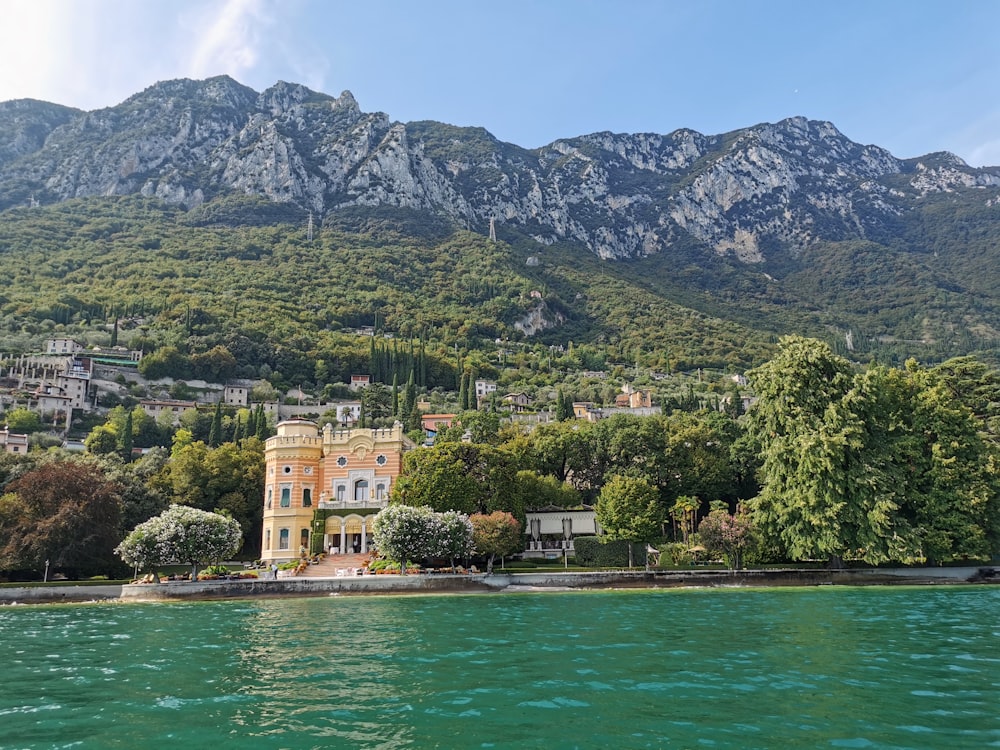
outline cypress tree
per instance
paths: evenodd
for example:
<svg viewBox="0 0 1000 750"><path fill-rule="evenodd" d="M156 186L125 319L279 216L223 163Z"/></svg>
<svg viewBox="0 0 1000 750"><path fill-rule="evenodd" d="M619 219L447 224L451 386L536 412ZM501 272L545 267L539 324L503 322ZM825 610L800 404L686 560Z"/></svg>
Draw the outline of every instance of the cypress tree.
<svg viewBox="0 0 1000 750"><path fill-rule="evenodd" d="M210 429L208 441L209 446L213 448L217 447L221 444L223 439L222 432L223 428L222 421L222 406L221 401L217 402Z"/></svg>
<svg viewBox="0 0 1000 750"><path fill-rule="evenodd" d="M233 432L232 441L237 444L242 440L242 432L243 422L238 412L233 421Z"/></svg>
<svg viewBox="0 0 1000 750"><path fill-rule="evenodd" d="M133 416L131 410L127 412L121 436L121 448L123 457L126 462L130 462L132 458L133 442Z"/></svg>
<svg viewBox="0 0 1000 750"><path fill-rule="evenodd" d="M407 421L411 420L412 414L416 406L416 388L413 371L411 370L404 392L404 396L402 408L402 414Z"/></svg>
<svg viewBox="0 0 1000 750"><path fill-rule="evenodd" d="M393 375L392 392L392 414L394 418L398 418L400 414L399 407L399 395L398 376L395 372Z"/></svg>
<svg viewBox="0 0 1000 750"><path fill-rule="evenodd" d="M266 416L264 410L263 404L258 404L256 420L256 437L263 441L267 439L268 435L268 428Z"/></svg>
<svg viewBox="0 0 1000 750"><path fill-rule="evenodd" d="M469 395L468 391L469 382L467 373L461 373L461 381L459 393L459 411L467 411L469 408Z"/></svg>

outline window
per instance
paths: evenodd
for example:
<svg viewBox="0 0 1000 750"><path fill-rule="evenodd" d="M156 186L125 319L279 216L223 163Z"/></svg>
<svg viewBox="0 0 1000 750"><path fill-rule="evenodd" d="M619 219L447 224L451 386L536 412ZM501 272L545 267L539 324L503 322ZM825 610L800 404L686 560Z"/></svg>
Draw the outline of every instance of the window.
<svg viewBox="0 0 1000 750"><path fill-rule="evenodd" d="M287 465L283 467L283 473L287 475L287 474L291 474L292 470L292 467Z"/></svg>
<svg viewBox="0 0 1000 750"><path fill-rule="evenodd" d="M339 456L336 462L338 466L342 468L346 466L348 462L347 463L347 458L344 456Z"/></svg>
<svg viewBox="0 0 1000 750"><path fill-rule="evenodd" d="M273 492L273 488L269 487L267 491L266 509L272 509Z"/></svg>
<svg viewBox="0 0 1000 750"><path fill-rule="evenodd" d="M379 454L376 459L376 463L380 466L384 466L387 462L387 457L383 454Z"/></svg>
<svg viewBox="0 0 1000 750"><path fill-rule="evenodd" d="M264 550L270 550L271 546L271 529L267 529L265 531Z"/></svg>
<svg viewBox="0 0 1000 750"><path fill-rule="evenodd" d="M367 480L361 479L356 482L354 486L354 501L367 501L369 498L369 485Z"/></svg>
<svg viewBox="0 0 1000 750"><path fill-rule="evenodd" d="M287 486L281 487L280 507L285 508L290 507L290 498L291 488Z"/></svg>
<svg viewBox="0 0 1000 750"><path fill-rule="evenodd" d="M307 551L309 550L309 530L306 528L302 528L300 534L300 549Z"/></svg>
<svg viewBox="0 0 1000 750"><path fill-rule="evenodd" d="M345 499L346 489L344 485L338 485L336 488L336 500L339 502L343 502Z"/></svg>
<svg viewBox="0 0 1000 750"><path fill-rule="evenodd" d="M311 488L304 488L302 498L302 507L312 507Z"/></svg>
<svg viewBox="0 0 1000 750"><path fill-rule="evenodd" d="M290 536L289 529L285 528L279 529L279 539L278 550L285 550L289 549L289 542Z"/></svg>
<svg viewBox="0 0 1000 750"><path fill-rule="evenodd" d="M375 495L376 499L381 501L385 499L385 486L382 482L376 485Z"/></svg>

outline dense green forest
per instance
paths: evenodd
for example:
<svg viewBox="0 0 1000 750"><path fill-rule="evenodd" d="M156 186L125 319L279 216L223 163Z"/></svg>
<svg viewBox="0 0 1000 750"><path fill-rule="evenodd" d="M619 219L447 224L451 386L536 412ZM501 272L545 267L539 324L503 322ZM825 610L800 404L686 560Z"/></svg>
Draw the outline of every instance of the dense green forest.
<svg viewBox="0 0 1000 750"><path fill-rule="evenodd" d="M76 337L90 344L122 343L149 353L171 346L187 359L225 350L235 361L227 376L263 377L280 386L342 382L350 373L372 371L370 342L354 332L366 326L398 339L394 347L423 351L426 387L457 388L459 369L477 360L495 376L510 367L510 383L536 372L610 369L615 364L670 373L707 368L727 372L742 371L768 358L779 335L792 332L815 336L857 359L897 362L910 355L928 363L971 351L988 360L994 356L995 302L987 290L946 289L940 277L958 274L929 268L935 249L920 252L862 243L827 243L767 271L687 249L639 260L607 262L571 244L545 246L511 232L495 242L430 215L396 209L351 210L332 215L308 239L307 220L299 210L232 195L187 212L139 197L77 200L42 208L8 210L0 223L0 257L6 282L0 293L0 351L12 354L37 350L43 339L57 334ZM948 261L987 286L997 271L977 264L985 239L970 237L970 259ZM928 247L948 228L929 220L921 241ZM531 315L546 325L528 336L515 324ZM947 322L976 316L982 323L963 328Z"/></svg>

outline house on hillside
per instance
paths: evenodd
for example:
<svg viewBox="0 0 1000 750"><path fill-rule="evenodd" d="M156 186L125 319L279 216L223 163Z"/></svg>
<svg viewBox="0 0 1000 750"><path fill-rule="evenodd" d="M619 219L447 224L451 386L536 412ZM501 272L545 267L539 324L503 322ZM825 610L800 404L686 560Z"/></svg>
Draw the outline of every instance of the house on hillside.
<svg viewBox="0 0 1000 750"><path fill-rule="evenodd" d="M474 384L475 388L475 393L477 404L481 405L492 394L496 392L498 387L496 383L491 381L477 379Z"/></svg>
<svg viewBox="0 0 1000 750"><path fill-rule="evenodd" d="M241 407L247 407L250 402L250 394L252 387L252 382L248 380L232 380L225 383L223 394L223 404L230 406Z"/></svg>
<svg viewBox="0 0 1000 750"><path fill-rule="evenodd" d="M371 375L351 375L349 386L349 388L353 391L368 387L371 383Z"/></svg>
<svg viewBox="0 0 1000 750"><path fill-rule="evenodd" d="M503 396L502 401L512 412L519 413L525 411L530 405L532 400L525 392L512 392Z"/></svg>
<svg viewBox="0 0 1000 750"><path fill-rule="evenodd" d="M22 455L28 453L28 434L10 433L6 425L4 429L0 434L0 449L9 453Z"/></svg>
<svg viewBox="0 0 1000 750"><path fill-rule="evenodd" d="M624 383L621 388L622 393L616 396L615 402L615 406L619 408L638 409L647 409L652 407L652 393L651 389L634 389L630 383Z"/></svg>
<svg viewBox="0 0 1000 750"><path fill-rule="evenodd" d="M44 342L44 352L47 354L73 354L84 350L85 346L72 339L62 338L49 339Z"/></svg>
<svg viewBox="0 0 1000 750"><path fill-rule="evenodd" d="M179 424L180 416L185 410L197 408L197 402L184 400L164 400L144 399L139 402L140 406L146 414L158 420L162 414L169 414L174 425Z"/></svg>

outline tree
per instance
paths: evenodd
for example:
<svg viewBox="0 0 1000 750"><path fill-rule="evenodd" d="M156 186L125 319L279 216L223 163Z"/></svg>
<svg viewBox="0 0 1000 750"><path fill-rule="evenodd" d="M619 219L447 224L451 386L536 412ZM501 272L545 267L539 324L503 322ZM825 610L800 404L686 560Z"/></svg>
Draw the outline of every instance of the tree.
<svg viewBox="0 0 1000 750"><path fill-rule="evenodd" d="M198 564L202 562L218 562L237 554L242 544L242 532L238 522L223 515L177 505L173 505L161 514L137 526L114 550L127 564L152 572L157 581L156 567L165 564L188 563L192 565L192 580L196 580Z"/></svg>
<svg viewBox="0 0 1000 750"><path fill-rule="evenodd" d="M675 521L675 534L677 526L680 526L683 544L687 544L697 525L697 515L702 503L698 497L687 495L680 495L670 509L670 515Z"/></svg>
<svg viewBox="0 0 1000 750"><path fill-rule="evenodd" d="M569 395L564 393L563 389L559 388L557 392L556 412L555 416L557 421L563 421L572 420L575 415L572 399Z"/></svg>
<svg viewBox="0 0 1000 750"><path fill-rule="evenodd" d="M407 562L419 560L437 553L439 546L439 539L443 531L440 516L427 507L416 507L404 505L390 505L378 513L373 522L373 537L376 548L389 559L400 563L401 574L406 574Z"/></svg>
<svg viewBox="0 0 1000 750"><path fill-rule="evenodd" d="M487 557L487 574L491 574L493 570L494 559L498 555L502 556L512 554L524 549L524 541L521 531L522 527L519 521L510 513L500 511L496 511L488 515L482 514L474 514L469 518L473 531L473 539L476 553Z"/></svg>
<svg viewBox="0 0 1000 750"><path fill-rule="evenodd" d="M9 430L13 432L29 434L42 430L42 424L40 416L35 412L23 407L18 407L7 411L4 415L4 420Z"/></svg>
<svg viewBox="0 0 1000 750"><path fill-rule="evenodd" d="M391 416L391 394L384 384L378 383L373 383L361 390L361 404L366 420L373 420L385 418Z"/></svg>
<svg viewBox="0 0 1000 750"><path fill-rule="evenodd" d="M120 434L120 448L122 456L125 461L130 461L132 457L132 453L134 441L133 430L133 419L132 412L128 411L125 416L125 421Z"/></svg>
<svg viewBox="0 0 1000 750"><path fill-rule="evenodd" d="M457 558L464 558L470 555L474 550L473 527L468 516L456 511L447 511L440 514L440 518L442 527L436 555L449 558L453 572L455 572L455 562Z"/></svg>
<svg viewBox="0 0 1000 750"><path fill-rule="evenodd" d="M47 559L53 568L62 569L70 575L108 573L116 563L113 550L120 537L120 487L107 479L97 464L81 460L48 460L8 483L0 500L0 570L27 569L42 570Z"/></svg>
<svg viewBox="0 0 1000 750"><path fill-rule="evenodd" d="M468 443L446 443L427 450L411 451L404 456L403 472L392 488L392 502L415 506L428 506L437 511L455 510L469 514L505 510L512 513L519 519L524 519L524 506L519 504L522 498L509 492L515 477L514 463L510 454L498 447Z"/></svg>
<svg viewBox="0 0 1000 750"><path fill-rule="evenodd" d="M264 480L263 444L255 438L247 438L238 445L228 442L214 449L199 441L175 445L170 462L166 464L153 481L154 486L169 496L174 503L191 506L208 511L224 510L237 520L243 529L247 549L255 549L259 542Z"/></svg>
<svg viewBox="0 0 1000 750"><path fill-rule="evenodd" d="M595 511L596 519L604 530L608 540L624 540L630 542L648 541L659 535L663 517L663 512L656 487L645 478L622 475L614 475L604 486L599 494ZM629 567L633 566L632 544L629 543Z"/></svg>
<svg viewBox="0 0 1000 750"><path fill-rule="evenodd" d="M106 424L94 427L84 440L84 444L88 452L95 455L102 455L115 454L119 453L119 448L118 439L114 429L112 426Z"/></svg>
<svg viewBox="0 0 1000 750"><path fill-rule="evenodd" d="M731 570L742 570L744 550L751 544L753 527L750 515L741 510L734 515L729 514L727 510L717 509L710 512L699 524L698 529L700 540L707 549L723 553Z"/></svg>
<svg viewBox="0 0 1000 750"><path fill-rule="evenodd" d="M218 447L223 441L222 401L221 400L216 403L208 439L208 445L212 448Z"/></svg>
<svg viewBox="0 0 1000 750"><path fill-rule="evenodd" d="M786 338L777 357L751 374L759 398L749 416L749 426L763 453L761 493L751 502L756 521L768 538L779 540L793 560L827 555L835 565L848 556L874 564L891 560L904 562L988 557L997 544L1000 488L995 470L997 456L978 419L954 387L955 370L927 371L910 361L904 371L874 365L854 375L848 363L819 342Z"/></svg>
<svg viewBox="0 0 1000 750"><path fill-rule="evenodd" d="M844 555L861 547L859 536L869 537L868 529L858 527L857 521L867 517L860 498L848 491L843 468L855 458L851 454L859 445L856 429L861 425L841 406L853 383L851 364L832 353L826 344L797 337L782 338L778 355L749 374L758 399L749 416L749 428L762 446L762 491L752 502L752 511L765 533L779 540L793 560L828 556L835 563Z"/></svg>

